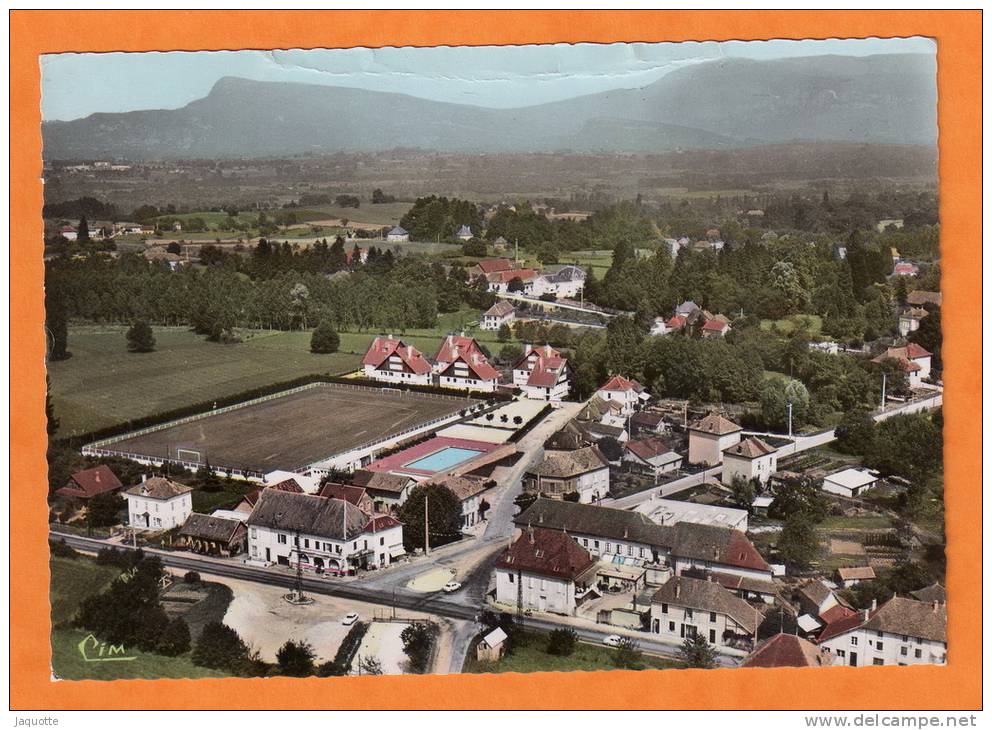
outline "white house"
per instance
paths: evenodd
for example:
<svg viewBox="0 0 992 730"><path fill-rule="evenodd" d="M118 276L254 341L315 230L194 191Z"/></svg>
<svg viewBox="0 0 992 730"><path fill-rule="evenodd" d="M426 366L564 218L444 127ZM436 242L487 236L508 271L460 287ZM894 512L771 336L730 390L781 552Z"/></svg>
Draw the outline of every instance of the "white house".
<svg viewBox="0 0 992 730"><path fill-rule="evenodd" d="M556 350L549 345L534 347L527 344L523 355L513 367L513 384L518 387L525 396L529 398L554 402L563 400L569 393L569 370L567 360Z"/></svg>
<svg viewBox="0 0 992 730"><path fill-rule="evenodd" d="M897 666L927 664L946 664L947 639L946 632L946 605L938 602L923 602L899 596L895 596L882 606L858 613L849 618L829 624L818 637L818 644L829 651L835 665L860 666Z"/></svg>
<svg viewBox="0 0 992 730"><path fill-rule="evenodd" d="M629 379L621 375L615 375L598 389L596 394L605 401L614 402L620 405L622 415L627 416L638 410L650 399L650 395L640 383L635 380Z"/></svg>
<svg viewBox="0 0 992 730"><path fill-rule="evenodd" d="M586 272L580 267L568 264L545 267L542 271L539 280L535 287L535 295L539 296L544 293L553 293L558 298L565 298L569 299L578 297L585 284Z"/></svg>
<svg viewBox="0 0 992 730"><path fill-rule="evenodd" d="M845 497L853 498L874 487L878 481L878 475L866 469L848 468L825 476L822 483L822 490Z"/></svg>
<svg viewBox="0 0 992 730"><path fill-rule="evenodd" d="M537 285L539 275L534 269L529 268L525 269L514 269L498 271L486 274L486 279L488 283L488 291L495 293L511 293L533 296L537 296L544 291L544 284ZM510 291L511 283L516 279L519 279L523 288L513 292ZM535 286L539 286L540 291L535 291Z"/></svg>
<svg viewBox="0 0 992 730"><path fill-rule="evenodd" d="M398 339L387 337L376 337L371 344L362 361L364 377L383 382L431 385L432 367L425 357L415 348Z"/></svg>
<svg viewBox="0 0 992 730"><path fill-rule="evenodd" d="M665 440L655 436L650 436L645 438L627 441L622 460L637 469L654 477L681 469L683 459L682 455L674 451Z"/></svg>
<svg viewBox="0 0 992 730"><path fill-rule="evenodd" d="M474 235L470 227L466 225L462 225L458 231L457 230L456 236L459 240L466 241L472 239Z"/></svg>
<svg viewBox="0 0 992 730"><path fill-rule="evenodd" d="M716 413L711 413L689 426L689 463L711 466L722 463L724 451L740 441L742 428L728 419Z"/></svg>
<svg viewBox="0 0 992 730"><path fill-rule="evenodd" d="M883 353L871 361L875 363L880 363L887 359L892 359L898 361L906 372L910 387L919 387L922 381L930 377L932 354L924 348L915 343L910 343L904 347L890 347Z"/></svg>
<svg viewBox="0 0 992 730"><path fill-rule="evenodd" d="M909 307L902 312L899 317L899 331L901 336L906 337L911 333L919 329L921 320L930 313L926 310L921 308Z"/></svg>
<svg viewBox="0 0 992 730"><path fill-rule="evenodd" d="M462 528L470 528L481 522L483 515L482 506L484 492L496 483L491 480L450 475L436 482L446 487L459 499L461 504Z"/></svg>
<svg viewBox="0 0 992 730"><path fill-rule="evenodd" d="M407 242L410 240L410 236L408 232L400 226L396 226L387 233L386 240L393 243Z"/></svg>
<svg viewBox="0 0 992 730"><path fill-rule="evenodd" d="M839 346L837 342L829 341L824 341L820 342L812 342L808 343L808 349L811 351L818 351L825 354L836 355L839 353Z"/></svg>
<svg viewBox="0 0 992 730"><path fill-rule="evenodd" d="M763 484L767 483L772 473L777 472L777 449L758 438L753 436L742 440L723 451L723 466L721 476L721 481L724 485L731 486L735 478L740 478L746 481L757 479Z"/></svg>
<svg viewBox="0 0 992 730"><path fill-rule="evenodd" d="M505 300L498 301L483 314L480 326L482 330L493 331L497 331L504 324L508 325L514 321L515 317L515 308L511 303Z"/></svg>
<svg viewBox="0 0 992 730"><path fill-rule="evenodd" d="M662 585L652 598L650 612L651 621L650 632L674 643L700 635L716 650L729 649L749 653L754 647L761 614L747 602L715 582L682 576L675 576Z"/></svg>
<svg viewBox="0 0 992 730"><path fill-rule="evenodd" d="M505 606L569 616L575 614L577 588L594 579L596 564L592 556L564 532L532 526L524 529L516 539L498 558L495 567L496 603Z"/></svg>
<svg viewBox="0 0 992 730"><path fill-rule="evenodd" d="M303 569L338 574L361 569L365 570L386 567L396 558L404 554L402 524L389 515L367 515L358 507L345 500L267 489L262 491L247 522L249 555L252 560L295 566L299 563Z"/></svg>
<svg viewBox="0 0 992 730"><path fill-rule="evenodd" d="M192 488L161 477L151 477L125 491L128 507L129 525L133 528L155 530L168 530L182 526L192 512Z"/></svg>
<svg viewBox="0 0 992 730"><path fill-rule="evenodd" d="M546 451L544 458L540 463L526 470L523 481L524 491L563 500L567 494L578 493L580 503L587 504L607 496L610 482L609 473L609 463L594 444L574 451Z"/></svg>
<svg viewBox="0 0 992 730"><path fill-rule="evenodd" d="M497 388L500 378L500 372L490 365L485 355L474 338L449 334L442 342L434 359L434 369L438 377L438 384L442 387L481 392L494 392Z"/></svg>

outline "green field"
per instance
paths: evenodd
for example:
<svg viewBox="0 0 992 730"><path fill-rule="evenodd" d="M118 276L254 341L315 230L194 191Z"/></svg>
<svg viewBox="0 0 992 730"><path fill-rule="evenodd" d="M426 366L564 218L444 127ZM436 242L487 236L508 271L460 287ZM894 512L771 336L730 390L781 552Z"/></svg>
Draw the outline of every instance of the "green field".
<svg viewBox="0 0 992 730"><path fill-rule="evenodd" d="M344 352L327 355L315 355L309 352L310 333L242 333L245 342L228 345L212 343L184 328L155 327L156 352L137 355L126 351L125 326L73 326L69 334L70 360L49 363L55 411L60 420L59 436L77 434L188 405L311 374L342 373L356 368L361 358ZM358 351L360 339L347 343ZM372 335L363 335L360 340L369 343Z"/></svg>
<svg viewBox="0 0 992 730"><path fill-rule="evenodd" d="M120 572L117 567L100 565L89 559L81 557L74 560L69 558L53 557L50 562L51 578L50 596L52 620L53 625L71 620L81 602L88 597L100 592L109 585Z"/></svg>
<svg viewBox="0 0 992 730"><path fill-rule="evenodd" d="M611 661L617 650L604 646L580 642L571 656L556 656L546 653L546 634L526 633L522 641L518 640L512 654L495 663L477 662L475 655L475 642L472 643L463 668L463 673L496 673L515 672L524 673L546 671L596 671L617 669ZM644 655L644 665L650 669L665 669L678 668L682 666L676 661L649 655Z"/></svg>
<svg viewBox="0 0 992 730"><path fill-rule="evenodd" d="M761 330L770 331L774 324L781 334L789 335L793 332L800 326L805 326L809 335L819 335L822 327L822 319L819 315L803 314L777 320L762 320L760 324Z"/></svg>

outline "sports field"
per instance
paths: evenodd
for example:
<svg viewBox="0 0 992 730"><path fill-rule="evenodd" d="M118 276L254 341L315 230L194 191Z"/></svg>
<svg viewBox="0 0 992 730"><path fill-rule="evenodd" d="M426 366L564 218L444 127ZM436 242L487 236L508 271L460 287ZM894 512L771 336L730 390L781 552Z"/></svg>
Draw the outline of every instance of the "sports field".
<svg viewBox="0 0 992 730"><path fill-rule="evenodd" d="M452 414L475 402L462 398L322 383L313 388L130 438L124 438L101 448L149 457L207 461L214 467L267 472L278 469L291 470L345 451L371 441L380 440L434 419Z"/></svg>

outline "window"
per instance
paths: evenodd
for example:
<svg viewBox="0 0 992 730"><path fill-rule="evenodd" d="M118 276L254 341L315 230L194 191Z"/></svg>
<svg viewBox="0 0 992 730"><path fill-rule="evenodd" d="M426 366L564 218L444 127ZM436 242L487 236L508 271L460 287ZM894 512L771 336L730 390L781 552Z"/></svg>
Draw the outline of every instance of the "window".
<svg viewBox="0 0 992 730"><path fill-rule="evenodd" d="M852 636L851 639L851 645L853 646L857 646L858 644L858 639L856 636Z"/></svg>
<svg viewBox="0 0 992 730"><path fill-rule="evenodd" d="M587 538L583 538L582 540L584 548L589 546L589 542Z"/></svg>
<svg viewBox="0 0 992 730"><path fill-rule="evenodd" d="M716 612L710 612L710 621L712 622L716 622L717 620L717 616Z"/></svg>
<svg viewBox="0 0 992 730"><path fill-rule="evenodd" d="M634 547L632 546L628 546L628 556L633 556L634 554Z"/></svg>
<svg viewBox="0 0 992 730"><path fill-rule="evenodd" d="M286 544L287 542L287 536L284 534L279 534L277 538L278 543L282 544Z"/></svg>
<svg viewBox="0 0 992 730"><path fill-rule="evenodd" d="M837 649L836 653L839 658L845 658L846 654L846 651L841 649Z"/></svg>
<svg viewBox="0 0 992 730"><path fill-rule="evenodd" d="M876 633L878 638L883 638L883 632L881 631L877 631Z"/></svg>
<svg viewBox="0 0 992 730"><path fill-rule="evenodd" d="M254 538L252 539L257 538L257 531L255 527L251 528L251 537Z"/></svg>
<svg viewBox="0 0 992 730"><path fill-rule="evenodd" d="M882 651L883 649L883 642L876 642L876 648L878 651Z"/></svg>
<svg viewBox="0 0 992 730"><path fill-rule="evenodd" d="M380 537L380 546L384 545L384 537Z"/></svg>
<svg viewBox="0 0 992 730"><path fill-rule="evenodd" d="M669 632L673 632L674 634L675 628L675 622L669 622L668 627Z"/></svg>
<svg viewBox="0 0 992 730"><path fill-rule="evenodd" d="M310 543L309 539L304 539L304 547L308 549L309 549L310 545Z"/></svg>
<svg viewBox="0 0 992 730"><path fill-rule="evenodd" d="M598 540L595 540L594 543L594 549L599 550L600 545Z"/></svg>
<svg viewBox="0 0 992 730"><path fill-rule="evenodd" d="M612 544L609 542L607 542L605 548L605 552L607 553L611 552L612 548Z"/></svg>
<svg viewBox="0 0 992 730"><path fill-rule="evenodd" d="M873 665L878 666L883 666L884 664L884 660L880 658L874 658L873 661Z"/></svg>
<svg viewBox="0 0 992 730"><path fill-rule="evenodd" d="M668 612L668 604L666 603L662 603L662 607L661 610L663 614L667 614Z"/></svg>
<svg viewBox="0 0 992 730"><path fill-rule="evenodd" d="M900 652L902 656L907 656L908 654L908 647L904 646L902 646Z"/></svg>
<svg viewBox="0 0 992 730"><path fill-rule="evenodd" d="M714 644L716 643L716 631L711 629L709 632L709 643Z"/></svg>
<svg viewBox="0 0 992 730"><path fill-rule="evenodd" d="M693 609L689 608L685 608L685 618L689 619L693 618Z"/></svg>
<svg viewBox="0 0 992 730"><path fill-rule="evenodd" d="M915 653L914 651L915 658L919 658L918 659L922 657L922 653L921 649L915 649Z"/></svg>
<svg viewBox="0 0 992 730"><path fill-rule="evenodd" d="M514 576L512 573L508 573L508 582L512 584L515 580Z"/></svg>

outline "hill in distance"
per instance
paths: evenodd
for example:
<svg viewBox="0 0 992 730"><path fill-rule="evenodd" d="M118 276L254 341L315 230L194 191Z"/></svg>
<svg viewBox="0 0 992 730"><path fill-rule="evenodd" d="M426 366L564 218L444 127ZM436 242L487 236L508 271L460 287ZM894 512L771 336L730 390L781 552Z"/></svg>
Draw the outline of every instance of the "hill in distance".
<svg viewBox="0 0 992 730"><path fill-rule="evenodd" d="M278 82L264 82L228 77L219 80L207 96L178 109L94 114L83 119L42 124L46 160L118 158L134 160L194 158L243 158L316 153L379 151L402 147L465 153L500 152L661 152L675 150L735 148L800 141L833 141L884 144L936 145L936 58L926 54L895 54L863 57L823 56L763 61L730 58L683 67L642 88L616 90L518 109L495 109L434 101L406 95L340 87Z"/></svg>

